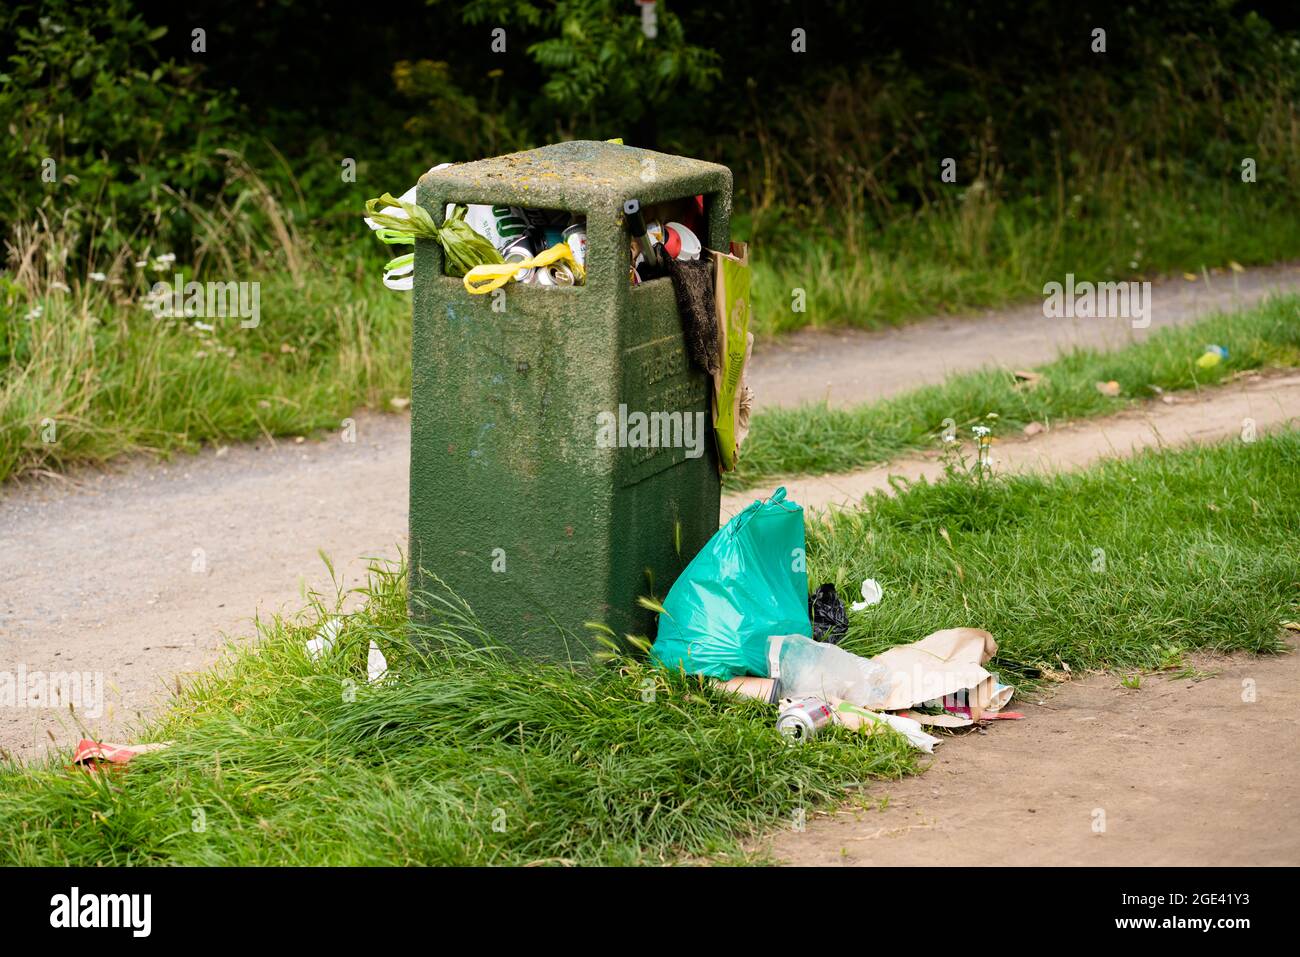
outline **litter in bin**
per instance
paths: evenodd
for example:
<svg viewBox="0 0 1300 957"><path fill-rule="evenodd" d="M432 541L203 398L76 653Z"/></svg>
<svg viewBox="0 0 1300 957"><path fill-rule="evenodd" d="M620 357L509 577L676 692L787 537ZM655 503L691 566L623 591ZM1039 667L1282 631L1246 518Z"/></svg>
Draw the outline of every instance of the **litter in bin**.
<svg viewBox="0 0 1300 957"><path fill-rule="evenodd" d="M413 244L417 238L436 239L445 251L448 275L461 276L477 265L503 262L500 252L464 220L465 207L453 207L440 227L423 208L413 202L397 199L386 193L377 199L368 200L365 205L367 218L379 239L386 244ZM392 260L385 265L385 284L392 288L408 289L415 254L409 253ZM388 212L395 206L398 212ZM400 279L402 285L394 285Z"/></svg>
<svg viewBox="0 0 1300 957"><path fill-rule="evenodd" d="M534 229L523 210L503 205L471 204L466 207L465 222L477 233L486 239L501 253L520 245L529 255L535 255L538 250L533 238Z"/></svg>
<svg viewBox="0 0 1300 957"><path fill-rule="evenodd" d="M668 256L662 245L662 231L657 229L652 231L644 216L639 200L634 198L624 202L623 207L625 227L631 239L634 271L640 281L645 281L663 276L667 273Z"/></svg>
<svg viewBox="0 0 1300 957"><path fill-rule="evenodd" d="M538 285L581 285L585 278L585 271L577 261L568 243L560 242L533 256L496 264L479 265L469 270L463 277L464 288L471 294L486 294L512 281L520 281L520 275L533 279Z"/></svg>
<svg viewBox="0 0 1300 957"><path fill-rule="evenodd" d="M666 225L667 237L665 245L668 252L675 260L688 261L696 261L700 260L703 249L702 243L694 231L680 223L670 222Z"/></svg>
<svg viewBox="0 0 1300 957"><path fill-rule="evenodd" d="M883 596L883 591L876 579L864 579L861 586L860 593L863 601L852 603L851 607L853 611L861 611L880 602Z"/></svg>
<svg viewBox="0 0 1300 957"><path fill-rule="evenodd" d="M703 220L703 195L661 203L646 208L635 198L624 202L624 227L628 231L632 266L630 280L634 285L669 274L672 262L701 261L705 252L699 233Z"/></svg>
<svg viewBox="0 0 1300 957"><path fill-rule="evenodd" d="M712 269L709 263L673 259L668 263L688 354L697 367L715 377L720 372L719 355L719 329L715 309Z"/></svg>
<svg viewBox="0 0 1300 957"><path fill-rule="evenodd" d="M765 501L755 501L716 532L677 578L665 598L651 655L653 662L667 668L726 680L743 675L770 677L767 662L770 635L798 635L814 645L807 610L807 574L802 558L805 541L802 507L787 499L784 486Z"/></svg>
<svg viewBox="0 0 1300 957"><path fill-rule="evenodd" d="M536 209L494 205L469 205L465 220L500 251L505 263L517 266L513 272L504 272L498 267L484 266L465 274L465 288L474 295L488 293L512 281L543 286L565 286L582 285L585 281L586 219L561 210Z"/></svg>
<svg viewBox="0 0 1300 957"><path fill-rule="evenodd" d="M470 292L489 292L512 280L546 286L583 284L586 249L585 218L559 210L526 209L492 204L447 205L443 226L438 226L429 214L416 204L416 187L412 187L398 199L386 193L367 202L365 222L385 244L413 244L417 238L436 238L445 250L447 275L465 277L475 266L520 263L519 267L500 283L481 283L482 277L489 274L494 280L499 273L478 273L475 287ZM384 266L384 285L395 290L413 289L414 253L409 253L392 260ZM555 250L554 257L534 266L527 262ZM453 164L434 166L432 172ZM570 265L557 261L568 257Z"/></svg>
<svg viewBox="0 0 1300 957"><path fill-rule="evenodd" d="M575 222L562 231L561 236L570 249L576 262L585 269L587 244L587 238L585 222Z"/></svg>
<svg viewBox="0 0 1300 957"><path fill-rule="evenodd" d="M828 583L820 585L809 599L809 612L812 625L814 639L837 644L847 635L848 625L847 614L843 603L839 598L834 584Z"/></svg>

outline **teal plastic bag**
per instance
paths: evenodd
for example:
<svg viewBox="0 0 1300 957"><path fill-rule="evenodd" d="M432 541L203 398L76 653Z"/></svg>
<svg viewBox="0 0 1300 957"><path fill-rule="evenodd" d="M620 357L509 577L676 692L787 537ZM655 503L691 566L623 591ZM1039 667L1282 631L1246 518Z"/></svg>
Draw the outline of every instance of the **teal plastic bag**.
<svg viewBox="0 0 1300 957"><path fill-rule="evenodd" d="M726 680L740 675L768 676L767 644L771 636L797 634L810 637L803 508L787 499L784 486L765 501L757 501L728 521L691 561L669 590L651 651L651 661L663 667Z"/></svg>

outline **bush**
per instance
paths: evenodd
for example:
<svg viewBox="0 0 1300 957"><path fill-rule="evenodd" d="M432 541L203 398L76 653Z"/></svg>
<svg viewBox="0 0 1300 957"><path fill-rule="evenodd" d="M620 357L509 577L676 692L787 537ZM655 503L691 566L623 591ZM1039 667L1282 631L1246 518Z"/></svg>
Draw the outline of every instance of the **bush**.
<svg viewBox="0 0 1300 957"><path fill-rule="evenodd" d="M71 243L56 253L101 263L141 236L151 237L169 249L187 249L195 227L175 197L207 193L221 184L223 172L216 148L230 145L236 112L230 96L204 89L198 68L158 60L153 45L167 33L166 26L150 27L127 0L88 5L55 0L0 9L0 34L8 39L0 52L0 114L8 119L9 129L0 151L6 176L0 179L0 220L17 230L48 229L54 222Z"/></svg>

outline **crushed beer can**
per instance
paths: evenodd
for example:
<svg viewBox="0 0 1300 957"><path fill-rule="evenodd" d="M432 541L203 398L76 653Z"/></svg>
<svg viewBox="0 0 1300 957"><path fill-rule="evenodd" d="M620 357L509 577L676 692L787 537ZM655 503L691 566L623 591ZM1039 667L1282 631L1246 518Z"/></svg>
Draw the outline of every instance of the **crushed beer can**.
<svg viewBox="0 0 1300 957"><path fill-rule="evenodd" d="M506 263L527 261L535 257L535 249L531 239L526 236L517 240L501 251L502 257ZM532 268L524 268L514 273L514 279L518 282L531 282L536 270Z"/></svg>
<svg viewBox="0 0 1300 957"><path fill-rule="evenodd" d="M782 699L776 725L777 730L792 743L802 743L815 738L823 727L833 722L831 707L819 698L810 697L797 699Z"/></svg>
<svg viewBox="0 0 1300 957"><path fill-rule="evenodd" d="M532 281L539 286L572 286L576 284L574 272L564 262L558 262L550 265L539 267L534 270Z"/></svg>

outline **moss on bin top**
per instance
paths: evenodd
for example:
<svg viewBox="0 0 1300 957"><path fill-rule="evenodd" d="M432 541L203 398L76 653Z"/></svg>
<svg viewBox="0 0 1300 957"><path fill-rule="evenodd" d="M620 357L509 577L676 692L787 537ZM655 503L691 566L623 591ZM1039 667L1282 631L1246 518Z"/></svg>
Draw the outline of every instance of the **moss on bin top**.
<svg viewBox="0 0 1300 957"><path fill-rule="evenodd" d="M491 202L542 208L587 209L597 205L617 204L633 196L647 203L699 193L731 191L731 173L725 166L640 148L599 141L572 141L462 164L423 174L420 185L436 187L450 200L462 202Z"/></svg>

